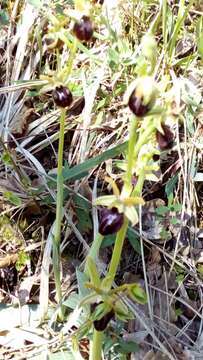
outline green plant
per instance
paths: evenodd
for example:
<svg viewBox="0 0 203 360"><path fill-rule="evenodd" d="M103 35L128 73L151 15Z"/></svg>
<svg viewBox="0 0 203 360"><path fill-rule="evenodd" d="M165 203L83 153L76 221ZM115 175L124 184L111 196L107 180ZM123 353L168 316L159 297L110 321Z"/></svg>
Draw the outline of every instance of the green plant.
<svg viewBox="0 0 203 360"><path fill-rule="evenodd" d="M182 206L181 204L174 201L173 193L170 193L168 196L168 205L166 206L159 206L156 210L157 215L164 216L168 213L176 213L181 211Z"/></svg>
<svg viewBox="0 0 203 360"><path fill-rule="evenodd" d="M116 275L120 260L124 242L129 223L135 225L138 221L138 215L136 206L145 204L142 198L142 190L145 179L153 178L153 171L158 168L152 157L158 152L154 146L154 138L157 131L163 132L164 122L166 114L163 103L162 108L156 106L156 101L159 96L158 84L155 84L154 80L146 74L141 77L130 85L123 100L136 115L131 117L129 125L129 136L128 147L124 169L123 177L123 186L121 192L112 178L106 178L106 180L111 186L113 190L113 195L107 195L98 197L93 205L103 206L103 216L100 220L100 233L103 235L117 232L115 243L108 271L104 279L101 279L96 266L96 259L101 242L96 238L92 246L95 252L90 251L89 255L86 262L85 272L91 280L86 285L91 291L81 303L80 306L88 304L96 308L92 316L94 330L93 331L93 341L90 353L90 360L101 360L102 343L106 327L111 318L114 316L124 321L130 318L131 314L121 301L117 294L125 294L131 297L132 299L141 303L145 303L147 298L143 289L136 284L129 285L125 284L114 289L112 287ZM154 58L151 57L151 61L149 66L151 74L154 64ZM135 174L137 178L136 185L133 185L132 179ZM108 221L113 223L108 229ZM148 51L148 62L150 58L150 54ZM147 74L148 67L146 67Z"/></svg>

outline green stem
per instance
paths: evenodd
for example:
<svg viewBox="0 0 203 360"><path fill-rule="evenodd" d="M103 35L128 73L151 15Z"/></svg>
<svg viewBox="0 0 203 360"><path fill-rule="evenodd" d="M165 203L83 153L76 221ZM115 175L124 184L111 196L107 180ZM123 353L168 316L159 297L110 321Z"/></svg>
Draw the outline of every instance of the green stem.
<svg viewBox="0 0 203 360"><path fill-rule="evenodd" d="M140 172L136 185L132 193L132 197L139 196L141 196L142 192L142 190L145 178L145 172L144 170Z"/></svg>
<svg viewBox="0 0 203 360"><path fill-rule="evenodd" d="M137 119L138 118L134 117L131 120L129 132L129 136L128 153L128 160L127 167L126 178L128 183L131 184L132 177L132 173L134 162L134 158L132 155L134 152L135 145L137 137L137 131L136 133L137 127Z"/></svg>
<svg viewBox="0 0 203 360"><path fill-rule="evenodd" d="M77 51L78 41L76 37L74 37L73 42L74 43L69 44L69 41L66 38L64 34L61 35L61 40L65 42L63 43L66 43L67 47L71 48L70 49L70 54L68 60L67 66L59 72L58 78L62 80L63 82L63 79L66 79L66 83L71 73L73 66L73 64L75 57ZM67 42L67 40L68 41L68 45Z"/></svg>
<svg viewBox="0 0 203 360"><path fill-rule="evenodd" d="M60 125L59 140L58 157L57 180L57 188L56 211L56 219L55 232L53 242L53 267L55 280L57 300L60 303L62 296L60 278L60 251L61 229L61 224L63 216L63 155L64 141L65 119L65 109L61 109Z"/></svg>
<svg viewBox="0 0 203 360"><path fill-rule="evenodd" d="M73 64L75 57L76 54L78 41L76 37L75 36L73 43L70 55L68 61L68 65L66 74L67 78L68 78L72 70Z"/></svg>
<svg viewBox="0 0 203 360"><path fill-rule="evenodd" d="M90 349L90 360L101 360L102 356L102 349L103 337L104 333L100 331L98 331L94 329L93 336L93 338Z"/></svg>
<svg viewBox="0 0 203 360"><path fill-rule="evenodd" d="M134 148L133 159L133 161L138 160L136 159L141 147L146 143L149 142L149 138L150 136L153 132L155 128L155 126L153 120L152 121L152 122L144 131L139 138Z"/></svg>
<svg viewBox="0 0 203 360"><path fill-rule="evenodd" d="M110 275L113 283L116 273L120 260L121 254L126 233L128 226L128 219L124 217L124 222L121 229L120 230L117 234L115 245L114 247L110 265L109 270L107 276ZM102 347L103 337L104 332L98 332L98 331L94 329L93 336L92 344L90 350L90 360L101 360Z"/></svg>
<svg viewBox="0 0 203 360"><path fill-rule="evenodd" d="M121 228L117 234L116 241L114 247L112 256L109 269L107 276L109 275L112 279L112 283L113 282L115 277L120 260L121 255L124 241L128 226L129 221L128 220L125 216L124 218L124 222Z"/></svg>

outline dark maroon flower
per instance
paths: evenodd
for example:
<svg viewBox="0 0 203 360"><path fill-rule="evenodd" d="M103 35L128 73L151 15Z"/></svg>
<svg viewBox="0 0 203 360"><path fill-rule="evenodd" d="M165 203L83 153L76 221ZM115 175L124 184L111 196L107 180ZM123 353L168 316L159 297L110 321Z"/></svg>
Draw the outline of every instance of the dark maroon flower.
<svg viewBox="0 0 203 360"><path fill-rule="evenodd" d="M74 24L73 31L75 35L79 40L84 41L88 41L92 38L93 32L93 28L92 23L89 17L84 15L79 21Z"/></svg>
<svg viewBox="0 0 203 360"><path fill-rule="evenodd" d="M72 95L69 89L61 85L61 86L56 87L52 92L52 96L54 101L56 105L63 108L67 107L72 103L73 99Z"/></svg>
<svg viewBox="0 0 203 360"><path fill-rule="evenodd" d="M114 311L112 308L108 313L103 316L100 320L96 320L93 322L94 326L94 328L98 331L104 331L106 328L108 324L114 316Z"/></svg>
<svg viewBox="0 0 203 360"><path fill-rule="evenodd" d="M110 209L106 208L102 208L100 211L99 222L99 230L100 234L104 235L108 235L113 234L119 231L122 226L124 218L123 214L120 214L117 209L117 208L114 207Z"/></svg>
<svg viewBox="0 0 203 360"><path fill-rule="evenodd" d="M151 108L147 105L144 105L143 102L143 98L135 95L135 91L134 90L129 99L128 105L132 112L138 117L143 117L150 109Z"/></svg>
<svg viewBox="0 0 203 360"><path fill-rule="evenodd" d="M165 125L162 125L162 128L164 133L162 133L158 131L156 133L156 139L159 145L160 150L166 150L171 148L173 144L174 139L174 135L169 126Z"/></svg>

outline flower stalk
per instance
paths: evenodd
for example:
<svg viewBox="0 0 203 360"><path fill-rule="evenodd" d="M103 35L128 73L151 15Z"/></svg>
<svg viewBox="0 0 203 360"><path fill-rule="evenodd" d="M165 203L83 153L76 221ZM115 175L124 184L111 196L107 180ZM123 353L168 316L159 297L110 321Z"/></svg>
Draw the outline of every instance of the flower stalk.
<svg viewBox="0 0 203 360"><path fill-rule="evenodd" d="M60 274L60 251L61 229L61 224L63 216L63 157L64 141L65 119L65 109L61 108L60 124L59 141L58 156L57 179L57 188L56 211L56 219L55 232L53 240L53 267L56 289L57 300L59 304L62 297L61 287Z"/></svg>
<svg viewBox="0 0 203 360"><path fill-rule="evenodd" d="M102 347L104 332L102 331L97 331L95 328L93 334L93 339L91 343L90 352L90 360L101 360Z"/></svg>
<svg viewBox="0 0 203 360"><path fill-rule="evenodd" d="M121 228L117 234L112 256L110 264L109 269L107 276L109 276L112 280L110 285L110 289L116 275L117 269L120 262L121 255L122 251L123 245L125 238L129 222L129 221L125 216L124 221L124 222Z"/></svg>

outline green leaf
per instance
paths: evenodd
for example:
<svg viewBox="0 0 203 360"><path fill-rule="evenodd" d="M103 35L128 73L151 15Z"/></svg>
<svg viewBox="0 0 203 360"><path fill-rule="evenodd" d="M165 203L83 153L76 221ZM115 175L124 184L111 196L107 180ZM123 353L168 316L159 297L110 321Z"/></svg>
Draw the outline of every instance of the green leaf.
<svg viewBox="0 0 203 360"><path fill-rule="evenodd" d="M142 287L138 284L133 284L129 286L129 294L131 298L139 303L144 304L147 302L147 297L145 292Z"/></svg>
<svg viewBox="0 0 203 360"><path fill-rule="evenodd" d="M4 193L4 198L5 198L12 204L16 206L20 206L22 205L22 201L21 200L17 195L12 192L8 191L7 191L5 192Z"/></svg>
<svg viewBox="0 0 203 360"><path fill-rule="evenodd" d="M97 166L103 162L109 159L111 159L119 155L126 150L128 143L127 141L123 143L118 145L93 158L86 160L85 162L68 169L64 169L63 175L64 177L64 181L68 181L72 180L76 178L79 179L85 176L84 174L87 174L88 171Z"/></svg>
<svg viewBox="0 0 203 360"><path fill-rule="evenodd" d="M173 225L176 225L181 223L180 219L178 219L175 217L170 219L170 223Z"/></svg>
<svg viewBox="0 0 203 360"><path fill-rule="evenodd" d="M183 281L185 277L185 275L181 273L177 275L176 278L176 282L177 280L178 285L182 284Z"/></svg>
<svg viewBox="0 0 203 360"><path fill-rule="evenodd" d="M90 203L85 199L82 197L75 194L73 197L73 201L75 206L75 210L77 215L78 221L78 226L80 231L83 232L89 232L91 229L92 231L92 221L90 216L90 212L91 208Z"/></svg>
<svg viewBox="0 0 203 360"><path fill-rule="evenodd" d="M9 24L9 16L7 12L8 11L2 10L0 12L0 26L4 26Z"/></svg>
<svg viewBox="0 0 203 360"><path fill-rule="evenodd" d="M114 244L115 243L116 235L114 234L112 235L108 235L104 237L102 241L101 248L109 247L110 246Z"/></svg>
<svg viewBox="0 0 203 360"><path fill-rule="evenodd" d="M176 316L181 316L183 314L183 310L181 308L177 308L176 310L175 308L175 312Z"/></svg>
<svg viewBox="0 0 203 360"><path fill-rule="evenodd" d="M115 49L109 48L108 54L109 56L109 61L114 63L117 64L119 63L119 58L120 58L118 53Z"/></svg>
<svg viewBox="0 0 203 360"><path fill-rule="evenodd" d="M136 252L140 255L141 255L140 239L138 235L132 227L128 227L127 234L128 239L131 245Z"/></svg>
<svg viewBox="0 0 203 360"><path fill-rule="evenodd" d="M177 204L173 204L170 206L170 210L176 212L180 212L182 208L182 205L178 203Z"/></svg>
<svg viewBox="0 0 203 360"><path fill-rule="evenodd" d="M29 258L28 253L27 255L24 251L20 251L18 255L18 259L15 266L17 271L19 272L20 271L23 269L25 265Z"/></svg>
<svg viewBox="0 0 203 360"><path fill-rule="evenodd" d="M139 351L139 348L138 344L132 341L127 341L129 342L122 340L124 339L119 339L119 344L120 345L116 346L116 350L119 352L127 354L127 353L131 353Z"/></svg>
<svg viewBox="0 0 203 360"><path fill-rule="evenodd" d="M12 161L12 159L10 153L8 151L4 151L6 152L3 152L1 158L2 162L6 165L8 165L8 166L13 164Z"/></svg>
<svg viewBox="0 0 203 360"><path fill-rule="evenodd" d="M67 299L63 302L63 306L64 305L74 310L78 305L80 301L80 297L79 294L75 293L71 293L68 298L69 299Z"/></svg>
<svg viewBox="0 0 203 360"><path fill-rule="evenodd" d="M80 299L82 299L87 295L89 294L89 290L85 287L85 284L88 280L88 278L85 273L81 272L77 267L76 272L76 276L77 280L78 288Z"/></svg>
<svg viewBox="0 0 203 360"><path fill-rule="evenodd" d="M173 191L175 187L179 177L179 172L178 172L174 175L176 176L171 177L171 178L167 183L165 187L165 191L168 198L169 196Z"/></svg>
<svg viewBox="0 0 203 360"><path fill-rule="evenodd" d="M168 208L173 204L174 198L173 193L170 193L168 196Z"/></svg>
<svg viewBox="0 0 203 360"><path fill-rule="evenodd" d="M169 212L169 208L166 206L160 206L156 208L155 211L157 215L164 215L168 213Z"/></svg>

